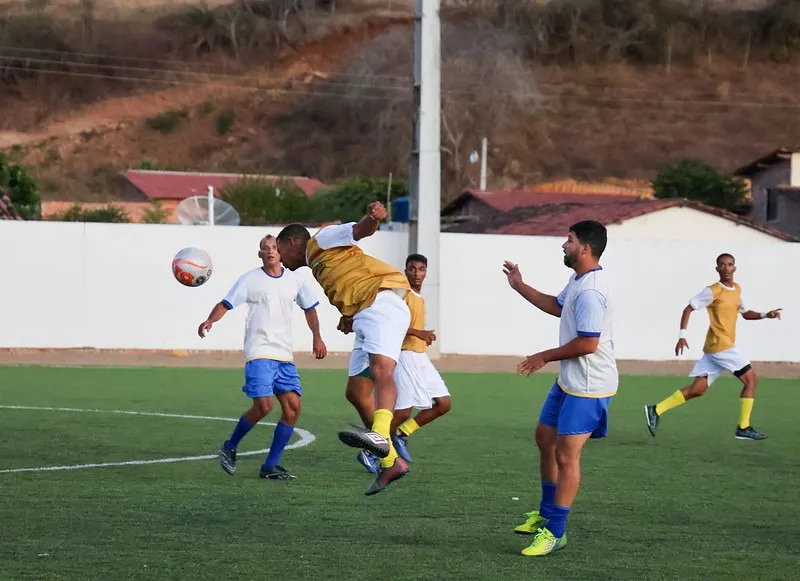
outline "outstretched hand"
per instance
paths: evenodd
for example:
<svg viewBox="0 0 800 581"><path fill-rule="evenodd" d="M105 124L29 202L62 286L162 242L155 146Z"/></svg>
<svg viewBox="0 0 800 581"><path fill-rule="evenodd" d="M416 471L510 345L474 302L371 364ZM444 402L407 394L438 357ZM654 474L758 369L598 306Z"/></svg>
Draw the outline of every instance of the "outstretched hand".
<svg viewBox="0 0 800 581"><path fill-rule="evenodd" d="M506 276L510 286L516 290L523 282L521 273L517 264L515 264L509 261L505 261L504 264L503 271Z"/></svg>
<svg viewBox="0 0 800 581"><path fill-rule="evenodd" d="M777 308L779 309L774 309L766 313L766 318L771 319L779 319L781 318L781 314L782 308Z"/></svg>

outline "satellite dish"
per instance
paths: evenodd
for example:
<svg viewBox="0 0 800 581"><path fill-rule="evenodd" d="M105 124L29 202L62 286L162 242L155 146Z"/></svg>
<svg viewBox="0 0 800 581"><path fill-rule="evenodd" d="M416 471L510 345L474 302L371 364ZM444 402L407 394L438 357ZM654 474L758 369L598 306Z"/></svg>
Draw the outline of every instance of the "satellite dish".
<svg viewBox="0 0 800 581"><path fill-rule="evenodd" d="M176 208L176 212L179 223L186 225L207 225L210 223L209 200L209 196L191 196L180 202ZM228 203L218 198L213 198L213 204L212 208L213 214L213 225L238 226L240 223L240 217L238 212Z"/></svg>

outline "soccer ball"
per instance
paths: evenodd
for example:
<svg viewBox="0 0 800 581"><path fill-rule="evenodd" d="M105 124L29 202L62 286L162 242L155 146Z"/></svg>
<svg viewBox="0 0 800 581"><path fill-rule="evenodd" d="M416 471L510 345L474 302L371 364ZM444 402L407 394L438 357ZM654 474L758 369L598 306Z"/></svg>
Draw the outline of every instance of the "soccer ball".
<svg viewBox="0 0 800 581"><path fill-rule="evenodd" d="M183 285L191 287L198 287L205 283L211 276L213 267L211 259L207 252L197 248L190 247L180 250L174 257L172 263L172 269L175 279Z"/></svg>

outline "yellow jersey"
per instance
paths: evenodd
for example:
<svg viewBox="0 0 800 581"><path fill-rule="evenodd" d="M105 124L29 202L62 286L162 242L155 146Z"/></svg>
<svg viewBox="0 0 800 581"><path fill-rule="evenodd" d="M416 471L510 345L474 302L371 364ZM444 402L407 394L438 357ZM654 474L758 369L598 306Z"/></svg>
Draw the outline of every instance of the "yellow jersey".
<svg viewBox="0 0 800 581"><path fill-rule="evenodd" d="M707 308L709 318L709 327L703 349L704 353L718 353L735 347L736 329L738 315L746 310L742 301L742 294L740 285L735 282L733 287L728 287L718 282L707 287L689 302L693 309Z"/></svg>
<svg viewBox="0 0 800 581"><path fill-rule="evenodd" d="M401 289L410 290L410 285L402 272L378 259L364 253L353 238L353 223L325 227L318 232L308 241L306 253L307 262L315 278L322 288L326 296L342 315L351 317L370 306L374 301L379 291L386 289Z"/></svg>
<svg viewBox="0 0 800 581"><path fill-rule="evenodd" d="M411 290L406 294L405 301L410 311L411 317L409 327L418 330L424 330L425 320L425 305L424 298L419 294ZM427 347L426 342L414 336L406 335L401 348L403 350L424 353Z"/></svg>

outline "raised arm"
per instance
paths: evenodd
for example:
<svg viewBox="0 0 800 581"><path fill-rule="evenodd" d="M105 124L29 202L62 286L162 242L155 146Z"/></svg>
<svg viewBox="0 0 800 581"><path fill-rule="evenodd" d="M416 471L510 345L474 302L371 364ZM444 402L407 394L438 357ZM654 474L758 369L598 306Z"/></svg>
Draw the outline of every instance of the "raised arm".
<svg viewBox="0 0 800 581"><path fill-rule="evenodd" d="M739 307L739 311L745 320L776 319L774 318L780 319L782 308L775 309L765 312L759 312L748 309L740 297Z"/></svg>
<svg viewBox="0 0 800 581"><path fill-rule="evenodd" d="M358 241L372 235L377 231L381 221L385 219L388 214L386 209L382 203L376 201L370 204L366 215L359 220L353 227L353 240Z"/></svg>
<svg viewBox="0 0 800 581"><path fill-rule="evenodd" d="M506 275L510 286L529 302L544 312L556 317L561 317L562 307L555 296L545 294L531 287L523 282L521 274L517 265L509 261L505 261L503 271Z"/></svg>

